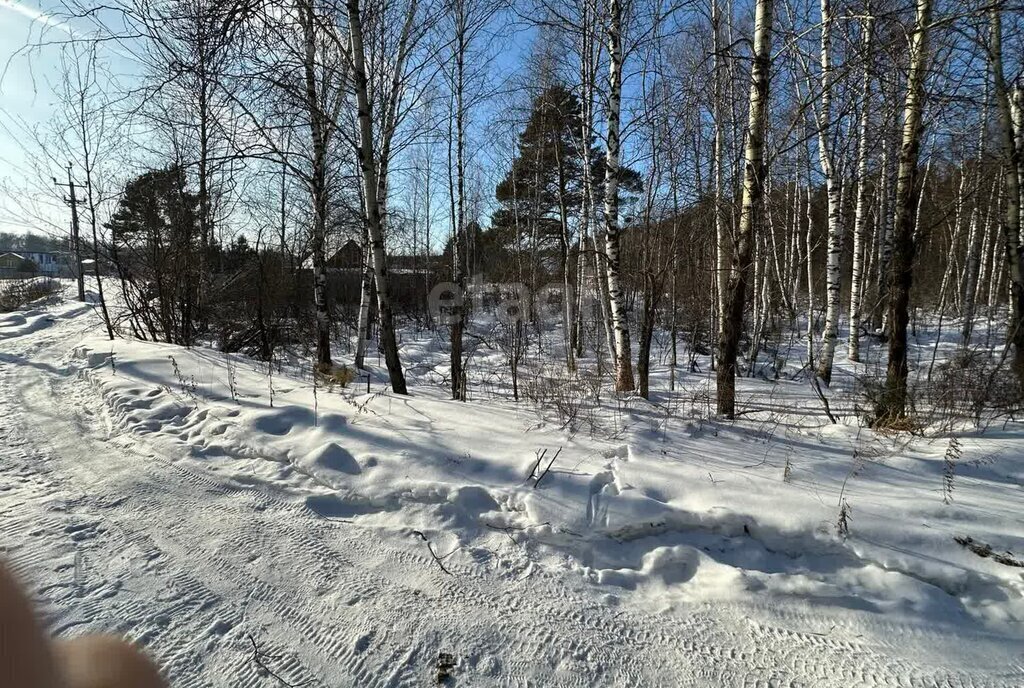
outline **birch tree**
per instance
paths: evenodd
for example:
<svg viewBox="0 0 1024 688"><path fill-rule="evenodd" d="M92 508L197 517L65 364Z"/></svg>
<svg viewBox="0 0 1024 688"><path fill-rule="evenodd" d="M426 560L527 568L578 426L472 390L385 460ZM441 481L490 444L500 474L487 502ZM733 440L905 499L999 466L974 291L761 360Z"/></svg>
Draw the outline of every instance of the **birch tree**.
<svg viewBox="0 0 1024 688"><path fill-rule="evenodd" d="M317 35L318 21L314 14L313 0L299 0L297 9L303 39L303 80L311 143L311 165L308 182L312 203L310 241L314 278L314 296L316 327L316 365L321 371L328 372L332 366L331 343L330 339L331 321L327 289L326 246L326 234L329 193L327 176L328 148L332 123L323 106L318 80L318 39Z"/></svg>
<svg viewBox="0 0 1024 688"><path fill-rule="evenodd" d="M716 317L720 323L725 316L725 294L729 276L729 254L727 250L729 239L724 215L723 194L725 154L724 149L724 112L723 93L721 17L722 13L719 0L711 0L711 18L713 37L713 64L712 68L713 94L713 140L712 163L714 168L713 179L715 238L716 253L715 286L717 302Z"/></svg>
<svg viewBox="0 0 1024 688"><path fill-rule="evenodd" d="M901 145L898 160L894 214L891 271L889 277L889 321L891 332L889 337L888 360L885 388L876 405L876 423L893 423L905 418L908 392L908 369L907 338L910 292L913 282L913 266L915 250L914 228L916 223L918 162L921 141L924 88L928 59L928 37L934 0L916 0L916 19L910 38L910 66L906 86Z"/></svg>
<svg viewBox="0 0 1024 688"><path fill-rule="evenodd" d="M1012 367L1020 383L1024 388L1024 251L1021 244L1021 181L1020 177L1021 151L1018 144L1011 93L1004 76L1002 45L1002 16L1005 2L998 2L989 9L991 33L990 61L998 123L998 133L1003 161L1002 169L1004 194L1004 207L1001 221L1007 270L1009 278L1010 310L1007 339L1014 352Z"/></svg>
<svg viewBox="0 0 1024 688"><path fill-rule="evenodd" d="M834 126L832 108L833 79L832 30L834 19L831 0L821 0L821 46L820 51L821 73L821 91L820 102L815 111L817 121L819 162L825 181L827 201L827 222L828 240L826 278L826 313L823 336L823 345L818 361L817 374L826 385L830 384L835 351L838 337L838 324L840 313L841 283L841 259L843 244L843 227L841 219L840 183L837 177L837 162L832 138Z"/></svg>
<svg viewBox="0 0 1024 688"><path fill-rule="evenodd" d="M453 274L458 291L453 306L455 311L451 328L451 343L450 356L452 399L465 401L467 397L466 381L463 358L463 338L466 321L465 299L467 258L464 254L466 245L465 150L465 64L468 38L467 15L468 9L464 0L454 0L451 8L454 30L453 51L454 73L452 79L452 109L451 116L454 121L454 141L448 142L455 145L455 184L451 186L453 215L452 250Z"/></svg>
<svg viewBox="0 0 1024 688"><path fill-rule="evenodd" d="M717 391L717 411L727 418L735 418L735 389L736 367L746 296L746 289L751 270L754 233L763 211L764 183L764 143L769 91L773 0L757 0L756 4L746 144L744 158L742 202L739 225L732 260L732 267L726 289L726 310L720 326L718 346Z"/></svg>
<svg viewBox="0 0 1024 688"><path fill-rule="evenodd" d="M850 292L850 308L849 359L855 362L860 360L859 345L860 341L861 311L863 292L863 271L865 253L866 227L868 211L867 175L868 161L868 130L870 107L871 78L870 63L871 38L873 30L873 17L869 16L863 22L862 56L864 66L857 150L856 175L856 199L854 229L854 238Z"/></svg>
<svg viewBox="0 0 1024 688"><path fill-rule="evenodd" d="M390 292L382 223L382 215L378 183L378 171L375 163L372 110L368 91L362 25L359 0L347 0L349 27L350 53L358 119L358 143L357 152L361 174L366 227L369 235L374 273L377 289L380 336L392 388L396 394L407 395L407 387L398 350Z"/></svg>
<svg viewBox="0 0 1024 688"><path fill-rule="evenodd" d="M407 4L382 2L378 1L374 7L375 22L363 22L364 43L368 41L375 47L371 52L367 68L368 91L372 110L375 115L375 164L377 172L378 199L381 210L382 233L387 235L391 171L392 163L402 142L397 142L400 128L409 110L403 106L403 99L414 99L422 86L409 76L419 70L410 67L410 57L423 35L425 29L415 25L419 4L418 0L410 0ZM363 254L357 329L355 362L357 367L363 367L369 336L369 318L374 285L373 250L369 233L364 226L362 233Z"/></svg>
<svg viewBox="0 0 1024 688"><path fill-rule="evenodd" d="M580 37L578 42L581 115L580 147L588 151L594 138L595 124L595 98L599 65L603 48L600 39L600 8L596 0L580 0ZM615 356L615 336L611 321L611 307L609 303L606 260L604 260L604 251L599 251L597 227L591 234L591 223L596 221L596 203L591 160L589 154L582 157L582 178L583 182L581 212L580 245L582 251L589 243L594 273L596 277L604 335L611 357ZM583 342L581 330L579 341ZM576 310L582 314L582 307Z"/></svg>
<svg viewBox="0 0 1024 688"><path fill-rule="evenodd" d="M985 152L990 104L990 80L986 78L984 100L978 124L978 134L974 174L975 178L972 191L974 196L970 218L964 276L960 297L963 322L961 332L963 348L969 347L973 330L977 287L980 270L984 231L980 224L983 175L981 171ZM990 60L986 60L986 77L991 71Z"/></svg>
<svg viewBox="0 0 1024 688"><path fill-rule="evenodd" d="M615 389L620 392L634 389L629 328L624 294L620 277L619 211L618 185L620 170L620 120L622 77L622 8L619 0L609 0L608 32L609 76L609 90L607 110L605 195L605 250L607 257L607 275L612 321L615 337Z"/></svg>

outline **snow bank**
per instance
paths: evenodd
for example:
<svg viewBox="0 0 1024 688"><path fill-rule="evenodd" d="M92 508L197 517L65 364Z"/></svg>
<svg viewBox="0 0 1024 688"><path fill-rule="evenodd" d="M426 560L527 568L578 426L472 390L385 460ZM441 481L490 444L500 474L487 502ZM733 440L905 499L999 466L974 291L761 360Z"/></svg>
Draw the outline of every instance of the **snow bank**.
<svg viewBox="0 0 1024 688"><path fill-rule="evenodd" d="M1020 631L1024 613L1024 570L976 555L953 539L965 535L1024 557L1024 533L1020 519L1024 457L1014 436L966 438L953 502L945 505L942 492L944 443L887 438L850 425L830 425L814 415L778 416L772 433L754 423L721 424L690 408L670 416L647 406L628 411L625 430L614 440L582 438L537 422L537 416L510 402L464 403L443 399L442 390L418 386L407 399L376 391L314 389L309 379L269 373L258 363L206 349L183 349L162 344L90 339L77 349L70 361L101 395L113 431L137 434L175 447L175 453L242 486L270 485L294 495L323 518L354 520L369 527L417 530L453 543L452 561L472 561L472 543L482 536L503 532L544 560L562 563L615 596L627 591L674 601L729 599L790 601L955 623L972 622ZM808 390L781 382L771 393L787 394L805 407L814 403ZM529 475L545 449L544 465L557 453L556 461L538 485ZM836 532L840 509L845 502L849 531L845 537Z"/></svg>

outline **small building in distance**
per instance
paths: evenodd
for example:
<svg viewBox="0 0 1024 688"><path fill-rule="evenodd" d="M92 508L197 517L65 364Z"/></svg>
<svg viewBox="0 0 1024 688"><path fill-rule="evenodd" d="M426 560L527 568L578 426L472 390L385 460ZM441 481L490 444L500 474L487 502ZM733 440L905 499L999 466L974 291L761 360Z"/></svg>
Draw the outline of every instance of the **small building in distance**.
<svg viewBox="0 0 1024 688"><path fill-rule="evenodd" d="M67 255L59 252L10 250L0 248L0 277L6 278L34 276L45 276L49 277L70 276L72 272L72 263Z"/></svg>
<svg viewBox="0 0 1024 688"><path fill-rule="evenodd" d="M16 252L0 252L0 278L6 278L18 276L24 272L27 267L30 271L34 271L35 266L23 256L17 253Z"/></svg>
<svg viewBox="0 0 1024 688"><path fill-rule="evenodd" d="M363 263L363 253L362 246L354 240L350 239L343 244L327 261L327 269L330 271L342 270L343 271L361 271Z"/></svg>

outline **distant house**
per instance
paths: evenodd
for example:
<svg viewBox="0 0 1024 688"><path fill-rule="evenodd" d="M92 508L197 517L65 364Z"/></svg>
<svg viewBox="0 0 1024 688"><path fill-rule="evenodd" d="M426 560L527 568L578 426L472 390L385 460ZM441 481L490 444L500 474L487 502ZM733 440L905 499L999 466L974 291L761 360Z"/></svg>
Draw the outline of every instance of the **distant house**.
<svg viewBox="0 0 1024 688"><path fill-rule="evenodd" d="M70 273L71 263L64 254L56 252L13 250L0 249L0 275L7 277L27 275L57 276Z"/></svg>
<svg viewBox="0 0 1024 688"><path fill-rule="evenodd" d="M0 278L6 278L19 277L38 273L38 266L32 261L21 254L9 251L7 252L0 252Z"/></svg>
<svg viewBox="0 0 1024 688"><path fill-rule="evenodd" d="M429 261L422 256L409 255L390 253L387 258L389 271L393 274L405 273L422 275L438 268L440 264L441 257L432 255ZM363 267L363 253L362 246L354 240L348 240L327 260L327 267L329 271L361 271Z"/></svg>
<svg viewBox="0 0 1024 688"><path fill-rule="evenodd" d="M357 271L361 271L363 251L359 243L350 239L338 249L338 251L328 259L327 264L328 270Z"/></svg>
<svg viewBox="0 0 1024 688"><path fill-rule="evenodd" d="M22 251L21 254L36 264L39 273L48 276L55 276L62 272L62 267L66 269L69 263L67 257L63 254L55 252Z"/></svg>
<svg viewBox="0 0 1024 688"><path fill-rule="evenodd" d="M12 277L28 271L32 272L35 265L29 265L26 257L21 254L9 251L0 254L0 277ZM31 267L26 271L25 267Z"/></svg>

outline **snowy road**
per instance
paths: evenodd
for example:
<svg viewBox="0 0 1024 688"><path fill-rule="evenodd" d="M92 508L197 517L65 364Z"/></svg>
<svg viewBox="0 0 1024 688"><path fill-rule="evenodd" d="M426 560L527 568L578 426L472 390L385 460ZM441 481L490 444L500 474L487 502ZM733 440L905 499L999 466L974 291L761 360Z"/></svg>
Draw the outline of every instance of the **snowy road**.
<svg viewBox="0 0 1024 688"><path fill-rule="evenodd" d="M0 544L15 571L27 581L56 635L102 630L124 633L144 644L160 663L173 686L432 686L439 652L451 653L458 661L452 685L623 686L1020 686L1021 658L1008 639L885 622L882 616L832 608L819 613L811 606L783 610L719 603L658 609L621 599L550 560L538 565L504 532L478 542L473 563L449 563L450 575L441 570L422 541L404 531L370 528L317 514L288 491L255 479L248 489L180 461L167 445L116 432L95 389L77 373L68 351L94 322L84 313L0 342Z"/></svg>

